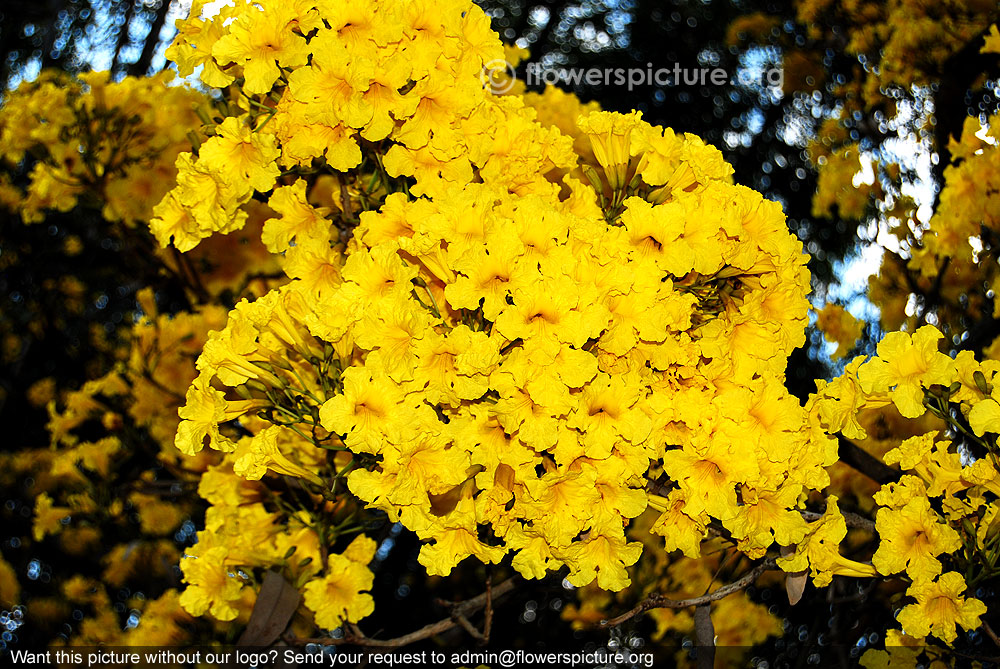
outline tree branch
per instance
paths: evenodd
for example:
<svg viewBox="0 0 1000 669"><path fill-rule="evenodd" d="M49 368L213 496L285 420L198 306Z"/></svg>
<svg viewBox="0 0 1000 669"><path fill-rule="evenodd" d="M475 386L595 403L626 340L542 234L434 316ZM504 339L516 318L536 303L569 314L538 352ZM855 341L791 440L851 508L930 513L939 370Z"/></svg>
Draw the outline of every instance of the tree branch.
<svg viewBox="0 0 1000 669"><path fill-rule="evenodd" d="M701 669L712 669L715 665L715 632L710 613L710 604L706 603L700 605L695 608L694 618L696 643L698 647L697 656L697 666Z"/></svg>
<svg viewBox="0 0 1000 669"><path fill-rule="evenodd" d="M723 586L708 594L692 598L677 600L668 598L656 593L650 595L641 603L629 611L614 618L600 622L602 627L616 626L646 611L657 608L682 608L703 606L745 589L754 583L758 577L767 571L776 568L776 558L768 558L738 580Z"/></svg>
<svg viewBox="0 0 1000 669"><path fill-rule="evenodd" d="M135 6L136 2L128 1L125 5L123 21L117 35L113 53L112 65L109 69L112 75L116 74L122 61L122 51L127 46L130 36L129 31L134 16Z"/></svg>
<svg viewBox="0 0 1000 669"><path fill-rule="evenodd" d="M487 641L484 635L477 629L472 624L465 616L459 613L454 613L451 618L456 622L472 637L481 644L483 644Z"/></svg>
<svg viewBox="0 0 1000 669"><path fill-rule="evenodd" d="M872 532L876 532L876 527L875 522L858 514L850 512L841 512L847 527L862 529ZM804 510L800 512L803 518L807 521L813 521L821 519L824 514Z"/></svg>
<svg viewBox="0 0 1000 669"><path fill-rule="evenodd" d="M883 485L892 482L898 482L902 473L890 467L861 448L843 436L837 435L839 445L838 454L840 460L876 482Z"/></svg>
<svg viewBox="0 0 1000 669"><path fill-rule="evenodd" d="M144 42L142 51L137 61L127 66L127 73L136 76L145 76L151 67L156 50L160 43L160 34L164 26L172 4L172 0L161 0L155 11L154 17Z"/></svg>

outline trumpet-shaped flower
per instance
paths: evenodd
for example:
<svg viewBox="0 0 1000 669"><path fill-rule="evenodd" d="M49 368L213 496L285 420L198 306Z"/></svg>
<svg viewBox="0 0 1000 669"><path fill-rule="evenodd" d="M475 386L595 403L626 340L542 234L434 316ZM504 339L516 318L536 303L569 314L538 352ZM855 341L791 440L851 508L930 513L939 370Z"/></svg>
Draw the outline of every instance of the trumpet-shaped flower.
<svg viewBox="0 0 1000 669"><path fill-rule="evenodd" d="M924 326L911 335L904 332L893 332L886 335L877 347L878 356L858 368L858 378L865 393L890 393L892 400L903 416L911 418L918 417L924 412L923 401L923 388L937 383L948 387L956 378L952 359L938 351L938 342L943 335L936 327Z"/></svg>
<svg viewBox="0 0 1000 669"><path fill-rule="evenodd" d="M943 553L950 553L961 547L961 540L957 532L943 522L931 508L928 497L914 497L901 508L881 508L876 515L876 528L881 538L880 546L871 560L881 574L890 575L903 570L915 581L928 581L941 572L941 562L935 557Z"/></svg>
<svg viewBox="0 0 1000 669"><path fill-rule="evenodd" d="M907 595L916 599L916 603L904 607L897 618L905 633L911 636L919 637L934 634L949 644L957 638L956 626L960 625L967 630L977 629L980 625L980 617L988 611L986 605L978 599L966 598L961 595L967 588L964 578L957 572L949 572L941 575L935 580L916 580L907 591Z"/></svg>
<svg viewBox="0 0 1000 669"><path fill-rule="evenodd" d="M376 551L376 542L365 535L356 537L343 554L330 554L327 561L326 573L307 582L303 588L303 600L307 608L314 612L317 626L326 629L335 629L345 622L356 623L374 611L374 599L366 592L373 584L374 576L367 566Z"/></svg>

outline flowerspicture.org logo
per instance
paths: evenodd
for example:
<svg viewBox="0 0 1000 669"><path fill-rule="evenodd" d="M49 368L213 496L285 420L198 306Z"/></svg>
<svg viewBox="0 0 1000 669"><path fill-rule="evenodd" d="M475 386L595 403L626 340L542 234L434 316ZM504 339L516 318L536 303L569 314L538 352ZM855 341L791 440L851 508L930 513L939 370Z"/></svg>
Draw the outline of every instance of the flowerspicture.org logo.
<svg viewBox="0 0 1000 669"><path fill-rule="evenodd" d="M624 87L629 91L646 86L666 87L683 86L713 86L736 85L765 88L775 91L783 89L784 71L781 67L751 68L742 68L733 76L721 67L684 67L677 63L670 67L654 68L653 63L647 63L645 68L639 67L558 67L546 66L540 63L526 63L524 81L529 87L536 86L561 85L575 88L583 86ZM517 79L516 68L509 62L502 60L492 60L484 66L480 77L484 86L489 86L494 94L502 95L511 92Z"/></svg>

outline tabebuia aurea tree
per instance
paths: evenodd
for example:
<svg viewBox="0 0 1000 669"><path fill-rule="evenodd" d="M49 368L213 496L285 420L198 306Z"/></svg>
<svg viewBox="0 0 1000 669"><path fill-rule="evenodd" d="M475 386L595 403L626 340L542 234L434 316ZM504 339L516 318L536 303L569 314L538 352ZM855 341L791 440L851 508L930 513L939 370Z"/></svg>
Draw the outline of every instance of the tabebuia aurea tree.
<svg viewBox="0 0 1000 669"><path fill-rule="evenodd" d="M572 626L608 633L652 619L649 635L686 663L692 656L679 642L738 647L740 657L789 631L778 610L755 595L774 584L787 591L786 607L856 587L889 612L876 649L851 655L869 666L985 655L981 642L996 643L989 607L1000 570L999 363L987 348L961 346L994 298L999 120L970 118L953 142L934 214L921 223L899 179L861 193L851 184L873 145L846 143L877 95L932 85L923 73L899 74L888 60L838 89L844 101L811 149L820 170L815 212L891 220L901 245L872 290L886 331L871 356L857 356L802 403L785 388L789 355L807 342L811 285L802 244L788 229L781 205L736 182L721 152L695 136L648 124L639 113L611 113L559 91L494 93L490 64L516 60L481 9L467 0L239 1L208 12L196 1L166 55L197 87L155 78L47 75L8 94L0 114L0 153L8 166L0 197L25 227L83 208L94 210L117 239L144 239L136 263L156 284L137 291L135 309L106 346L108 365L75 391L39 381L29 399L48 410L49 445L4 453L3 481L32 477L31 546L82 555L79 572L48 574L53 592L14 611L62 644L157 646L228 642L378 646L416 643L451 629L466 647L487 643L505 613L500 600L555 582L572 601L560 613ZM446 584L469 595L443 605L443 620L387 637L372 623L380 606L377 581L403 537L416 543L421 594ZM854 20L848 54L896 54L891 28L911 7L802 2L800 21L838 10ZM863 330L849 312L832 304L819 311L818 324L845 358ZM1000 51L988 10L970 10L963 36L987 57ZM733 25L741 41L784 35L762 14ZM22 602L18 576L0 561L0 595L6 608ZM878 179L903 172L876 155ZM854 448L853 469L839 459L845 443ZM930 283L939 302L917 298ZM31 263L30 248L8 262Z"/></svg>

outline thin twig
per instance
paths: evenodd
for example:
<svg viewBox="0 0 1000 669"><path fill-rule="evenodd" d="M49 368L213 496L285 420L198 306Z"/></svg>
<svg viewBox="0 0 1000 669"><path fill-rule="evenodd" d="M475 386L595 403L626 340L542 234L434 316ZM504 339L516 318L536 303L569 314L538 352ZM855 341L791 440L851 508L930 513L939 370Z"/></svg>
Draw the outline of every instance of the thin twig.
<svg viewBox="0 0 1000 669"><path fill-rule="evenodd" d="M1000 639L997 635L984 620L982 627L987 635L993 642L996 646L1000 647Z"/></svg>
<svg viewBox="0 0 1000 669"><path fill-rule="evenodd" d="M656 593L650 595L641 603L629 611L614 618L600 622L602 627L617 626L643 612L657 608L680 608L695 607L719 600L736 592L741 591L752 585L761 574L776 567L776 559L768 558L738 580L723 586L708 594L698 597L679 600L670 599Z"/></svg>
<svg viewBox="0 0 1000 669"><path fill-rule="evenodd" d="M482 643L486 643L486 637L477 629L472 624L464 615L457 613L453 613L452 618L457 623L471 636L478 642Z"/></svg>
<svg viewBox="0 0 1000 669"><path fill-rule="evenodd" d="M490 638L491 632L493 611L492 602L493 595L492 590L492 573L487 577L486 598L484 614L485 619L484 624L483 635L485 640L488 644Z"/></svg>

